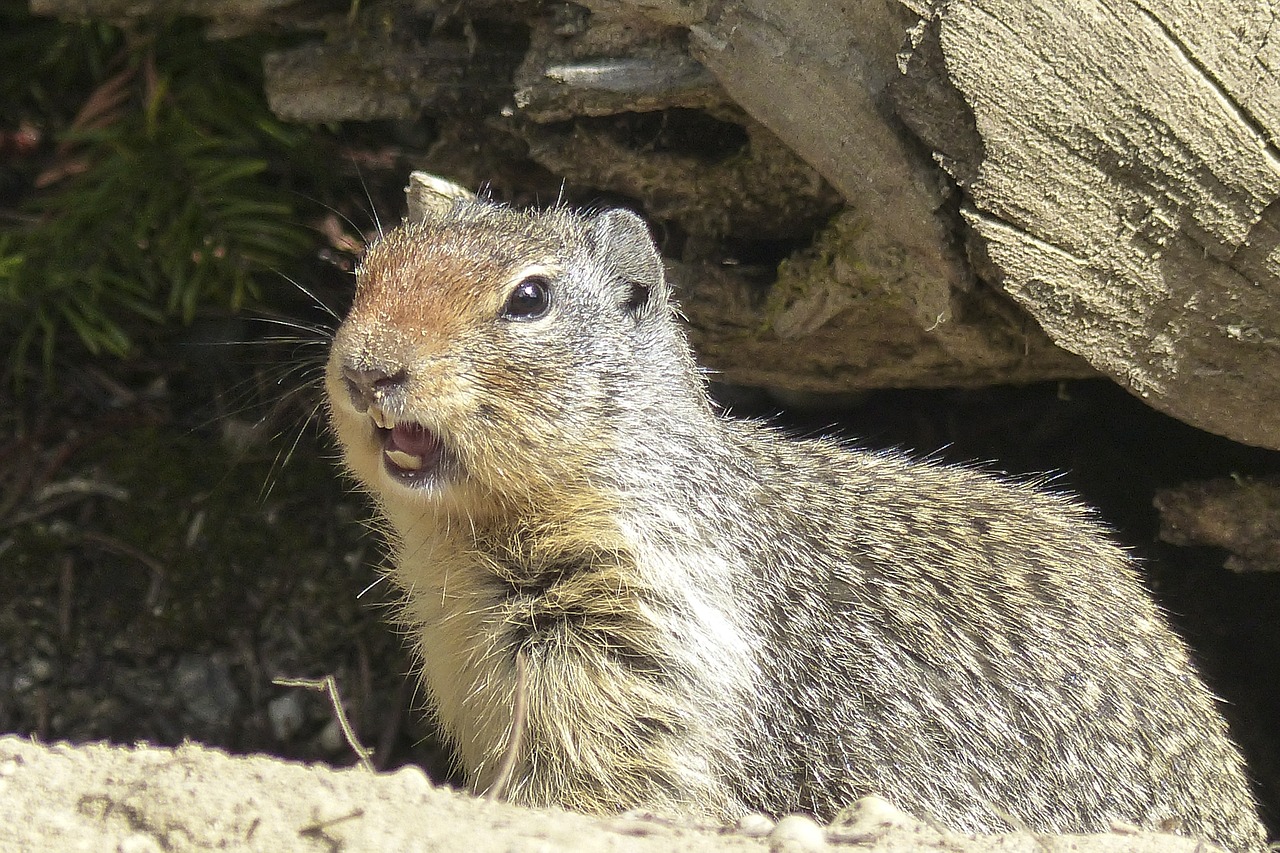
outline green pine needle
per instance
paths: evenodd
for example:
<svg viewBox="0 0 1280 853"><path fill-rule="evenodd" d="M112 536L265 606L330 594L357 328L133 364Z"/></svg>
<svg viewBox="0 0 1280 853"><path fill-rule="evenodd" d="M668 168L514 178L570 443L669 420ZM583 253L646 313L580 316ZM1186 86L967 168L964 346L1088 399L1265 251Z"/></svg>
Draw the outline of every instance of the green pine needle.
<svg viewBox="0 0 1280 853"><path fill-rule="evenodd" d="M286 167L304 146L305 132L275 120L265 105L260 80L260 50L246 42L207 42L198 26L181 22L156 29L148 38L111 29L0 16L8 35L0 37L0 56L20 48L22 64L10 62L0 89L0 105L69 129L57 137L83 169L32 195L27 206L28 223L0 234L0 331L11 344L9 370L16 376L37 359L48 369L62 349L73 342L93 354L128 355L161 323L189 322L204 308L238 309L258 297L261 280L305 253L314 240L302 223L297 196L279 187ZM76 110L114 77L131 68L123 101L100 126L70 130ZM51 69L60 69L52 80L81 95L78 102L50 85Z"/></svg>

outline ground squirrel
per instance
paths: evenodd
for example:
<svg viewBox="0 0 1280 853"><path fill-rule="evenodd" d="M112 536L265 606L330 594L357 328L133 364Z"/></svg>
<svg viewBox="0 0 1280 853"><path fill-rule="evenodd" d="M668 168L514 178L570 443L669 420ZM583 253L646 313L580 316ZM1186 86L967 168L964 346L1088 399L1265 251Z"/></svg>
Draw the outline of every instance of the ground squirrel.
<svg viewBox="0 0 1280 853"><path fill-rule="evenodd" d="M348 469L372 495L387 523L404 623L416 643L428 698L476 791L493 784L517 728L505 793L514 802L606 813L635 807L731 821L746 812L832 814L867 792L960 831L1101 831L1114 821L1202 836L1234 849L1261 849L1265 839L1240 756L1184 649L1140 584L1132 562L1078 503L1057 493L962 468L851 448L835 440L794 440L761 423L729 419L714 409L678 318L660 258L642 219L623 210L521 212L469 196L415 174L409 221L371 245L358 272L353 306L335 336L325 378L332 420ZM512 727L515 702L523 704L523 725Z"/></svg>

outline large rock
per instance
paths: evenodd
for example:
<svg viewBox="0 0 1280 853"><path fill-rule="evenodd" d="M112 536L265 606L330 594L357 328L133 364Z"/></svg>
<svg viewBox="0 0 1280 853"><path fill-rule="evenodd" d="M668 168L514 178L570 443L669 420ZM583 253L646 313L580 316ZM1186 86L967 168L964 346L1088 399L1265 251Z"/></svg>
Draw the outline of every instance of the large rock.
<svg viewBox="0 0 1280 853"><path fill-rule="evenodd" d="M1229 0L1196 4L1086 0L960 0L944 4L915 31L915 51L905 64L912 83L903 93L934 108L912 109L911 123L936 150L967 196L963 214L986 274L1025 307L1059 345L1081 356L1152 405L1197 426L1251 444L1280 448L1280 74L1280 41L1272 27L1276 7L1266 0ZM955 133L960 108L970 112L973 133ZM951 84L961 97L936 96Z"/></svg>

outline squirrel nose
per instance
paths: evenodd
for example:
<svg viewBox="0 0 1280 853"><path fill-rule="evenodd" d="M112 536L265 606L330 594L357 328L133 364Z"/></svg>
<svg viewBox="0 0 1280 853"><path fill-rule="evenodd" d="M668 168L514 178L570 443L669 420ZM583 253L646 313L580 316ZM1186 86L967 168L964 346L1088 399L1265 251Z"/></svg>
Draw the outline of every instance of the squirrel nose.
<svg viewBox="0 0 1280 853"><path fill-rule="evenodd" d="M407 383L408 375L404 368L397 369L393 374L379 368L363 369L347 366L343 370L343 379L354 406L361 412L365 412L370 404L402 391Z"/></svg>

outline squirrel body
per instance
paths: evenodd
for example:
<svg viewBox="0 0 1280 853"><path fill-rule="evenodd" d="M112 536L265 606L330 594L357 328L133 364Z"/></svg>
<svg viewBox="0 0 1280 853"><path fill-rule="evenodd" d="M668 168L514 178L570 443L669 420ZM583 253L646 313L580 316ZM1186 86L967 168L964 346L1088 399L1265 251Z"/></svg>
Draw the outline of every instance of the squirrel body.
<svg viewBox="0 0 1280 853"><path fill-rule="evenodd" d="M800 810L827 819L862 795L875 794L961 832L1001 831L1013 820L1041 833L1103 831L1116 821L1152 828L1170 827L1236 849L1262 849L1265 839L1239 753L1186 651L1140 583L1132 561L1074 499L972 470L851 448L829 439L794 440L761 423L729 419L714 410L678 319L657 251L641 218L627 212L522 212L461 195L425 208L367 250L350 313L335 335L326 376L331 421L350 471L372 495L388 525L393 579L403 593L402 619L420 654L422 684L474 790L498 783L509 751L515 762L504 792L514 802L607 813L636 808L726 821L756 809L776 816Z"/></svg>

